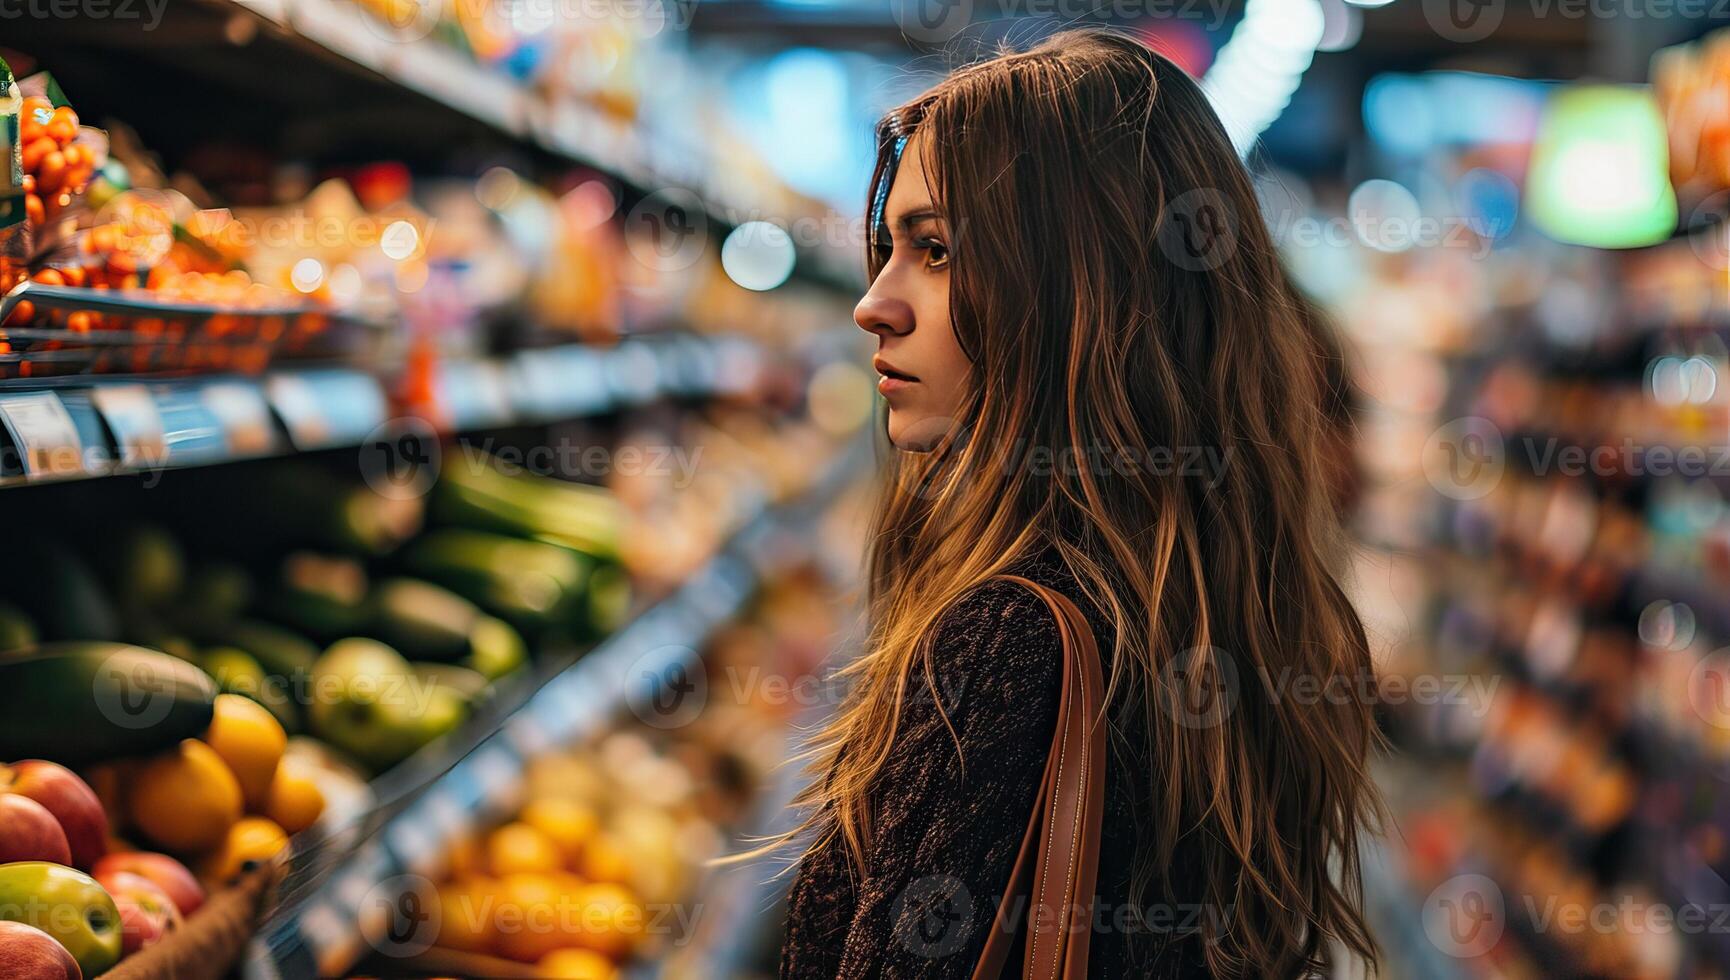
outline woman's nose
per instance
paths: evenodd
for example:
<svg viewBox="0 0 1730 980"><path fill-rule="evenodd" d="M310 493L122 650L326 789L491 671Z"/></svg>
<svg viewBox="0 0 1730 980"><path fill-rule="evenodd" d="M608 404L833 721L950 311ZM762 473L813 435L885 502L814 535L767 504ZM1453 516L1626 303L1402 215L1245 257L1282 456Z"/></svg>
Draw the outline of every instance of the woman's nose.
<svg viewBox="0 0 1730 980"><path fill-rule="evenodd" d="M914 326L912 306L906 301L894 295L889 284L889 277L880 275L855 307L854 318L857 325L863 330L878 335L900 335L910 332Z"/></svg>

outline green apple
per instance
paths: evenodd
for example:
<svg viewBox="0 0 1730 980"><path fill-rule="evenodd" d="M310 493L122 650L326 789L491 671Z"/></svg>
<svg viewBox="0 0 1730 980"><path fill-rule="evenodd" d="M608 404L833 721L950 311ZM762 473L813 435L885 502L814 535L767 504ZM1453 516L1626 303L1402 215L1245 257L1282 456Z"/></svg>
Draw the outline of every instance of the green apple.
<svg viewBox="0 0 1730 980"><path fill-rule="evenodd" d="M56 940L73 956L85 977L95 977L114 966L121 957L123 936L120 916L115 901L92 877L70 868L45 862L20 862L0 865L0 918L35 926Z"/></svg>
<svg viewBox="0 0 1730 980"><path fill-rule="evenodd" d="M373 639L349 638L334 643L313 666L309 719L314 734L378 771L389 768L456 724L466 715L466 702L455 691L433 679L418 676L412 666L392 648Z"/></svg>

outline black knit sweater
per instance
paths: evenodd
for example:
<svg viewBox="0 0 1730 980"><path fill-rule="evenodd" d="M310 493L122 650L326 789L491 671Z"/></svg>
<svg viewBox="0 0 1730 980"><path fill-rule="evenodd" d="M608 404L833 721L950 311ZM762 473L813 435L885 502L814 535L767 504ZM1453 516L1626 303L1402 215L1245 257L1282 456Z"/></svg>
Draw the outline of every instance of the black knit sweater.
<svg viewBox="0 0 1730 980"><path fill-rule="evenodd" d="M782 978L969 978L977 962L1029 819L1056 723L1062 651L1055 621L1045 603L1025 587L994 580L969 593L939 619L932 651L938 690L955 733L952 737L921 676L913 679L893 746L872 794L874 818L864 875L857 874L840 843L805 858L791 888L781 967ZM1157 884L1134 910L1128 900L1135 836L1131 804L1138 789L1115 745L1108 749L1106 803L1089 974L1101 978L1204 978L1195 930L1204 912L1174 874L1169 901ZM1105 620L1083 600L1074 580L1054 561L1044 558L1021 563L1013 571L1064 593L1086 611L1109 676L1112 635Z"/></svg>

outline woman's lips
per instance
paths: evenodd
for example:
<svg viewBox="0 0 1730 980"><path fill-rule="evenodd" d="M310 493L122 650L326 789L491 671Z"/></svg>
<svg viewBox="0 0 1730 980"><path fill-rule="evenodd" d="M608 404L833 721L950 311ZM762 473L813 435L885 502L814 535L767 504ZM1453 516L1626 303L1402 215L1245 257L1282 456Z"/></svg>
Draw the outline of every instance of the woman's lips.
<svg viewBox="0 0 1730 980"><path fill-rule="evenodd" d="M898 377L883 375L877 384L878 391L886 396L910 388L917 381Z"/></svg>
<svg viewBox="0 0 1730 980"><path fill-rule="evenodd" d="M873 365L875 369L881 376L877 385L879 392L887 396L892 393L904 390L918 382L917 377L903 373L879 357L873 359Z"/></svg>

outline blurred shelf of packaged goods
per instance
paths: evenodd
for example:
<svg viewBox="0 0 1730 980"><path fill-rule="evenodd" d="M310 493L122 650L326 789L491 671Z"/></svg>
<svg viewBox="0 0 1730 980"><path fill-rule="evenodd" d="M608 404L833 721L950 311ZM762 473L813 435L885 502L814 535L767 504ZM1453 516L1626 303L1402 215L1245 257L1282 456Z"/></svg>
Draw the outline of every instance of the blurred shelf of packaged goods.
<svg viewBox="0 0 1730 980"><path fill-rule="evenodd" d="M1399 827L1400 873L1371 879L1396 893L1382 905L1423 905L1419 922L1386 924L1393 961L1421 977L1436 959L1467 975L1721 976L1726 950L1712 930L1651 927L1647 913L1680 922L1730 897L1724 846L1726 711L1706 690L1729 674L1712 648L1730 638L1730 609L1721 596L1730 560L1722 438L1728 415L1723 249L1696 233L1646 248L1616 252L1522 244L1480 269L1443 255L1371 276L1345 312L1363 338L1373 511L1368 526L1388 541L1376 566L1388 616L1376 632L1398 638L1377 668L1392 705L1384 718L1407 771L1381 778ZM1450 910L1487 899L1499 902L1496 933L1479 944L1449 944ZM1365 329L1400 303L1450 283L1465 300L1407 318L1403 333ZM1618 912L1605 927L1573 932L1546 918L1558 904ZM1415 685L1440 681L1451 693L1423 704Z"/></svg>
<svg viewBox="0 0 1730 980"><path fill-rule="evenodd" d="M648 608L579 659L556 664L447 741L427 748L381 780L377 803L371 811L322 828L323 834L295 854L281 902L254 940L244 971L252 978L294 978L342 974L380 944L395 925L397 894L389 884L402 875L436 879L445 872L449 846L459 837L479 831L515 812L530 761L589 737L629 710L641 717L668 710L657 701L668 691L686 690L700 650L715 630L738 614L760 585L813 556L817 522L861 472L870 454L864 441L854 440L805 493L787 504L761 507L721 549L668 596ZM388 895L381 906L375 901L381 884Z"/></svg>
<svg viewBox="0 0 1730 980"><path fill-rule="evenodd" d="M0 416L6 445L0 487L213 464L263 456L360 446L371 432L394 439L414 430L383 432L393 417L383 381L371 374L346 367L277 370L262 378L219 376L134 380L75 376L56 379L18 379L0 384ZM658 400L745 396L755 389L763 367L762 349L746 340L678 335L629 340L609 349L575 345L522 351L500 360L446 363L437 370L438 414L457 432L607 414Z"/></svg>

